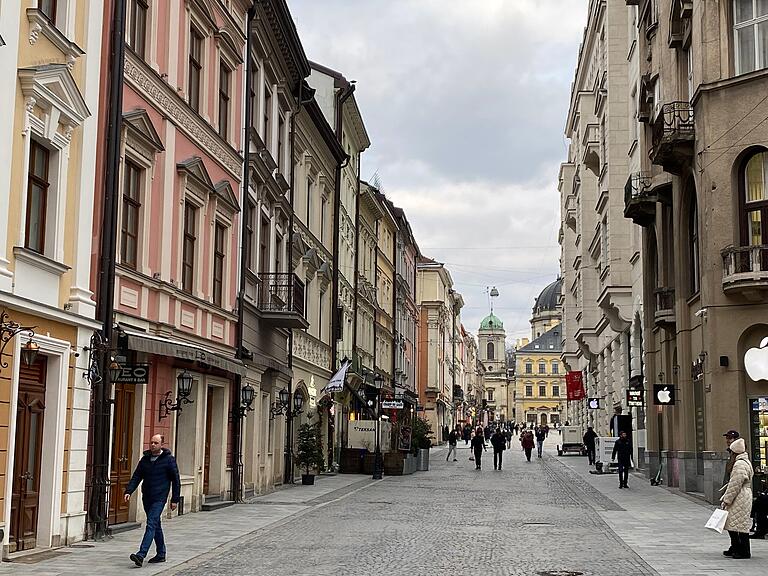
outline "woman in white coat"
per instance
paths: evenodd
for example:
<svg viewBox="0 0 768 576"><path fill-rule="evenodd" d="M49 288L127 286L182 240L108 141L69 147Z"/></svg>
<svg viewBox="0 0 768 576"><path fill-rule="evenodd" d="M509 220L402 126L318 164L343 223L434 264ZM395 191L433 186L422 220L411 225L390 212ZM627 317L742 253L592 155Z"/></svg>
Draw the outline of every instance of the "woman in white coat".
<svg viewBox="0 0 768 576"><path fill-rule="evenodd" d="M746 452L746 447L743 438L739 438L730 445L731 452L737 455L728 483L724 488L725 492L721 498L722 508L728 512L725 527L731 538L731 547L723 553L733 558L742 559L751 557L749 533L752 523L751 512L753 496L752 491L753 466Z"/></svg>

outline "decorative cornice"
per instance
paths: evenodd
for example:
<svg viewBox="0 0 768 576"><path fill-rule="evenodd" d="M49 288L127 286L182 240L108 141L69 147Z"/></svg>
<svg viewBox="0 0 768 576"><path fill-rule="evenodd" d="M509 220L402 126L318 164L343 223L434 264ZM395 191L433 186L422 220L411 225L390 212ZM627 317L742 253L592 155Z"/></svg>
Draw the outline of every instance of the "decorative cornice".
<svg viewBox="0 0 768 576"><path fill-rule="evenodd" d="M142 62L130 51L126 51L125 66L125 77L129 85L138 90L145 99L165 115L189 137L192 141L203 149L239 182L241 177L243 157L223 141L213 128L192 110L188 106L172 88Z"/></svg>
<svg viewBox="0 0 768 576"><path fill-rule="evenodd" d="M26 12L30 27L29 32L28 41L31 46L35 46L41 33L55 46L59 49L66 58L66 66L71 69L75 60L85 53L77 44L69 40L38 8L28 8Z"/></svg>

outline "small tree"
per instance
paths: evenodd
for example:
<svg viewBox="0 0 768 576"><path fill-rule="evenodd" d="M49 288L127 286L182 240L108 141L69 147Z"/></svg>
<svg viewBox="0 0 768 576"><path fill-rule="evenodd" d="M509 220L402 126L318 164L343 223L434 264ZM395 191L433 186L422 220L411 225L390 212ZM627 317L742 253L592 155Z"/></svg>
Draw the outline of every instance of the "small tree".
<svg viewBox="0 0 768 576"><path fill-rule="evenodd" d="M412 442L411 444L413 453L416 454L419 449L429 449L431 446L431 441L430 437L433 433L429 421L420 417L414 417L412 424Z"/></svg>
<svg viewBox="0 0 768 576"><path fill-rule="evenodd" d="M297 455L297 462L299 466L304 468L307 475L310 473L310 469L314 468L321 471L324 467L324 462L322 442L320 432L320 422L313 424L306 423L301 425L298 432Z"/></svg>

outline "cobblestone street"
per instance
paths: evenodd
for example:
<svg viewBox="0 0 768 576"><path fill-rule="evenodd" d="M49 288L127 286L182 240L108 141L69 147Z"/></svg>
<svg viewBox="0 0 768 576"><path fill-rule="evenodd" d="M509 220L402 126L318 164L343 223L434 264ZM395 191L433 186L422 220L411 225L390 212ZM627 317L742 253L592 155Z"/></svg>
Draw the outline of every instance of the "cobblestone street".
<svg viewBox="0 0 768 576"><path fill-rule="evenodd" d="M516 446L506 452L504 471L494 471L491 451L485 454L481 473L468 459L470 451L460 444L458 462L445 462L445 449L433 449L430 472L373 481L363 476L322 477L314 487L292 486L246 504L210 513L195 514L167 522L169 564L142 567L142 573L186 576L211 575L296 576L305 574L362 576L398 573L423 576L457 574L512 575L637 575L686 576L710 574L762 575L768 551L768 541L753 542L753 560L739 563L720 555L728 540L702 528L712 508L661 488L652 488L640 477L630 477L630 491L618 491L615 475L589 476L584 457L553 457L555 438L549 438L544 458L527 463ZM120 534L106 543L50 552L49 558L32 563L1 564L0 573L18 576L61 576L96 572L103 576L129 573L134 569L127 557L142 535L138 530Z"/></svg>

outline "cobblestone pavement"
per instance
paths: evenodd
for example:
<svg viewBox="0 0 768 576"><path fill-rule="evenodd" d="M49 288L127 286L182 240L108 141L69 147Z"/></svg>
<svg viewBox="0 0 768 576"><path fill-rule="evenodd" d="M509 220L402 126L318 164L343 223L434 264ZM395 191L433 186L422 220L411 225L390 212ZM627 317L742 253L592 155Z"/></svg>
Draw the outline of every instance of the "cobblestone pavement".
<svg viewBox="0 0 768 576"><path fill-rule="evenodd" d="M445 451L433 451L430 472L401 477L390 477L342 499L320 505L276 527L267 528L169 572L180 576L251 575L327 575L362 576L398 573L419 576L468 574L497 575L636 575L657 574L611 530L595 510L616 510L621 508L596 490L590 491L572 486L573 474L549 456L527 463L519 449L507 450L504 471L493 471L491 452L487 453L481 473L474 470L474 463L468 461L469 451L461 446L458 462L445 462Z"/></svg>

